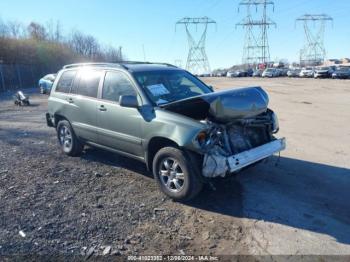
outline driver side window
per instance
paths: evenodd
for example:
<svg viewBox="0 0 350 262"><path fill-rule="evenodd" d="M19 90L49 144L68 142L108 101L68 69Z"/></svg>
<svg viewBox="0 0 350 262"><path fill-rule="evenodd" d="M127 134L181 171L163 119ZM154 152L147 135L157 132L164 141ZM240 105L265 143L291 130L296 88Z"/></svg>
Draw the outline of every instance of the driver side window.
<svg viewBox="0 0 350 262"><path fill-rule="evenodd" d="M128 78L121 72L107 72L105 76L102 93L102 99L110 101L119 103L119 100L120 96L131 95L137 96L134 88L132 84Z"/></svg>

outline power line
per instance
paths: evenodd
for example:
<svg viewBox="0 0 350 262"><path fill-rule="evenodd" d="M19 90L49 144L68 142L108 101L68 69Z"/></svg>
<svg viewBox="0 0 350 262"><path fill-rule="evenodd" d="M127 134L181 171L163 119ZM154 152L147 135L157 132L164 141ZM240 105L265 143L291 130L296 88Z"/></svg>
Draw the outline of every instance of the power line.
<svg viewBox="0 0 350 262"><path fill-rule="evenodd" d="M180 25L184 25L187 35L189 47L189 51L187 60L186 69L194 74L210 73L211 71L207 55L205 50L207 33L208 25L213 24L217 25L215 21L207 17L194 18L186 17L177 22L176 26ZM192 31L194 27L198 30L198 26L202 27L203 29L200 39L195 39L194 35Z"/></svg>

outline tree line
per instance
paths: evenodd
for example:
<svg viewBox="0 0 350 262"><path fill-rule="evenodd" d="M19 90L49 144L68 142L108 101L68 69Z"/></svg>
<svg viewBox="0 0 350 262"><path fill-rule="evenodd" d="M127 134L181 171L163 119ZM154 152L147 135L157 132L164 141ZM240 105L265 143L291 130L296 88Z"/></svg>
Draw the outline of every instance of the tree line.
<svg viewBox="0 0 350 262"><path fill-rule="evenodd" d="M17 64L34 66L39 72L43 73L56 72L66 64L81 62L92 62L96 61L103 62L118 62L124 60L121 51L121 47L116 47L102 44L92 35L86 34L78 30L73 30L69 35L64 35L60 22L55 22L51 21L44 24L32 22L27 25L16 21L6 21L0 20L0 63L5 64Z"/></svg>

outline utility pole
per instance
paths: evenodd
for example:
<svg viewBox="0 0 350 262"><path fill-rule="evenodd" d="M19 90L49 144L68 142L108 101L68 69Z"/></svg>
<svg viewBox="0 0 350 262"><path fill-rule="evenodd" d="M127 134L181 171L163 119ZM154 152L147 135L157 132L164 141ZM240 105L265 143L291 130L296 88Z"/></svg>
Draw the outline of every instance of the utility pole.
<svg viewBox="0 0 350 262"><path fill-rule="evenodd" d="M300 51L300 64L303 65L313 65L311 66L319 65L323 63L326 56L326 52L324 44L324 38L326 23L329 22L333 22L333 18L325 14L312 15L310 14L306 14L296 19L296 23L301 21L303 24L305 36L305 42L304 46ZM310 26L311 22L316 30L312 30Z"/></svg>
<svg viewBox="0 0 350 262"><path fill-rule="evenodd" d="M122 48L122 46L120 46L119 49L119 53L120 59L119 57L120 61L123 61Z"/></svg>
<svg viewBox="0 0 350 262"><path fill-rule="evenodd" d="M245 38L245 42L243 52L243 57L242 62L249 67L251 67L257 64L265 64L270 62L270 51L268 37L268 29L272 26L276 27L276 23L271 20L268 15L268 7L272 6L274 10L274 2L266 0L242 0L239 4L239 11L242 6L246 7L247 14L245 18L240 22L236 24L236 27L240 26L244 28L246 32ZM260 18L254 18L251 9L255 8L258 17L258 11L262 6L262 13Z"/></svg>
<svg viewBox="0 0 350 262"><path fill-rule="evenodd" d="M213 24L217 25L215 21L207 17L193 18L185 17L177 22L176 26L180 25L184 25L187 35L189 47L189 51L187 60L186 69L187 70L194 74L201 74L205 73L206 74L211 73L211 71L207 55L205 50L207 33L208 25ZM200 38L196 40L192 31L194 27L198 30L198 26L202 26L203 30Z"/></svg>

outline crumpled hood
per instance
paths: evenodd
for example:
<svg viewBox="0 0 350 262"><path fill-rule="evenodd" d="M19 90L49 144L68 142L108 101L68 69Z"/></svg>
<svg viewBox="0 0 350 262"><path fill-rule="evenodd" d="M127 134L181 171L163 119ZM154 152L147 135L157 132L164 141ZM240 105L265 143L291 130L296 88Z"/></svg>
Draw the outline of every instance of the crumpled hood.
<svg viewBox="0 0 350 262"><path fill-rule="evenodd" d="M249 87L247 88L234 89L226 91L215 92L178 101L161 106L163 109L184 115L195 119L202 120L208 118L224 123L232 121L236 119L251 118L267 111L269 100L267 93L260 87Z"/></svg>

